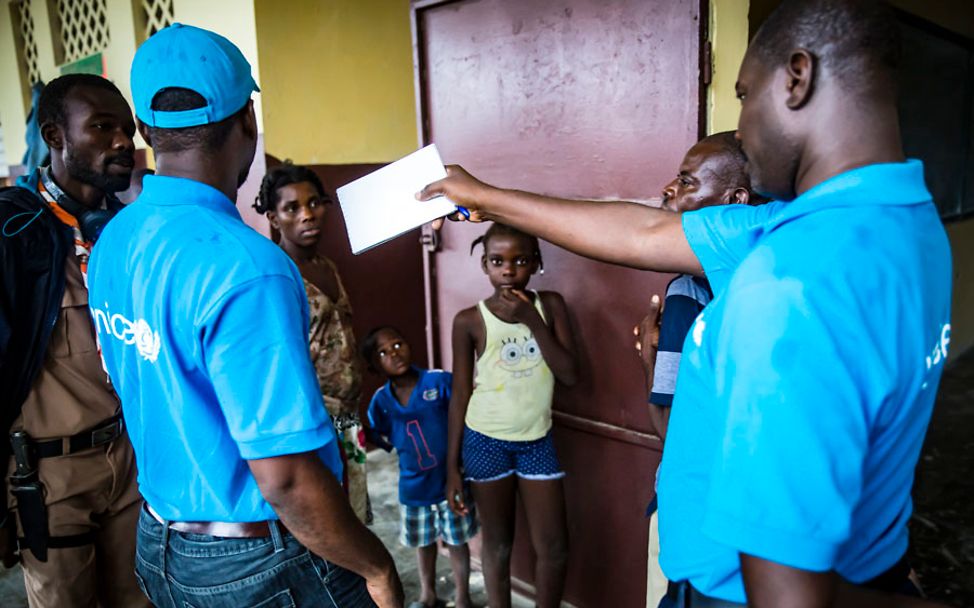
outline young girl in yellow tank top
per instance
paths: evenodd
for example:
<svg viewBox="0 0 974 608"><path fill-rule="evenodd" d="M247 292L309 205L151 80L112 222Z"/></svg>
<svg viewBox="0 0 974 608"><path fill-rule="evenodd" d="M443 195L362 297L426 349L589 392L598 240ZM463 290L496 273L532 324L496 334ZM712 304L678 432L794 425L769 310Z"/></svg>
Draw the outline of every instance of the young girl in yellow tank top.
<svg viewBox="0 0 974 608"><path fill-rule="evenodd" d="M530 538L537 557L535 568L536 603L540 607L559 607L563 590L568 548L562 473L551 438L551 407L555 380L570 387L577 379L574 347L564 298L556 292L525 290L530 278L542 266L538 239L504 225L494 224L471 245L483 244L482 268L495 290L490 297L456 314L453 327L453 392L449 413L447 495L452 510L465 514L463 479L470 481L483 529L482 560L489 605L500 607L511 606L510 559L514 537L516 496L520 493L530 531Z"/></svg>

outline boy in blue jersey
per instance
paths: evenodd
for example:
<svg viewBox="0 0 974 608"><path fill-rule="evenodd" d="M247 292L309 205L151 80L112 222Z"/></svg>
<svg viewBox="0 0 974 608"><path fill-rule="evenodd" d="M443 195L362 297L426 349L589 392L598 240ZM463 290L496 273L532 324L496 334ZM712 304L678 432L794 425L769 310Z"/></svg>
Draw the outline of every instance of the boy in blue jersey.
<svg viewBox="0 0 974 608"><path fill-rule="evenodd" d="M395 446L399 456L400 482L401 543L416 548L421 586L421 597L411 608L439 605L435 589L435 570L437 539L442 539L448 547L456 586L456 607L471 607L469 592L469 549L467 543L477 532L478 526L472 501L470 511L464 515L456 515L449 509L445 495L448 409L451 393L452 374L439 370L425 370L412 365L409 347L397 329L380 326L368 333L362 344L362 353L370 368L388 378L387 383L375 392L368 410L369 421L374 432L389 439L392 445L381 445L387 451Z"/></svg>
<svg viewBox="0 0 974 608"><path fill-rule="evenodd" d="M499 220L588 257L632 267L706 275L716 296L695 322L685 343L660 477L660 526L663 570L673 582L669 606L717 606L886 607L931 605L901 594L909 589L906 557L913 477L950 341L951 260L948 240L925 182L922 162L904 157L896 108L897 26L887 8L873 0L784 0L759 30L745 56L736 87L742 106L738 131L755 191L778 200L761 206L728 205L679 214L626 202L570 201L483 184L458 167L417 195L423 200L442 195L467 209L470 221Z"/></svg>

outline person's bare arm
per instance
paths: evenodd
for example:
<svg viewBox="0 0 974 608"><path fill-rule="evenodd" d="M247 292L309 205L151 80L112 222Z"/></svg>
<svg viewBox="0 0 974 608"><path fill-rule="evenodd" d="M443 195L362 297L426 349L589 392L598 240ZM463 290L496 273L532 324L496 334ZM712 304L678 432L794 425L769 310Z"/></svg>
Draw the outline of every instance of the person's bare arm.
<svg viewBox="0 0 974 608"><path fill-rule="evenodd" d="M462 478L460 473L461 461L461 447L465 424L465 417L473 386L473 365L475 349L473 335L473 324L478 321L476 307L459 312L454 319L452 334L453 358L453 374L451 396L448 417L447 478L447 500L451 509L459 514L466 514L468 509L464 499Z"/></svg>
<svg viewBox="0 0 974 608"><path fill-rule="evenodd" d="M247 461L262 494L291 533L306 547L317 555L362 576L375 603L381 608L397 608L403 606L403 590L391 556L380 541L355 515L339 483L321 461L316 451Z"/></svg>
<svg viewBox="0 0 974 608"><path fill-rule="evenodd" d="M649 309L645 317L633 329L635 340L635 349L640 359L644 371L647 398L652 394L655 376L655 368L659 345L659 340L663 310L663 302L657 294L651 298ZM649 402L649 411L652 428L656 430L661 440L665 440L671 408Z"/></svg>
<svg viewBox="0 0 974 608"><path fill-rule="evenodd" d="M932 608L943 606L932 601L880 592L854 585L844 580L834 572L814 572L790 567L745 554L740 554L743 578L749 606L753 608Z"/></svg>
<svg viewBox="0 0 974 608"><path fill-rule="evenodd" d="M646 396L650 395L652 391L655 367L659 343L660 328L663 304L659 295L654 294L651 299L649 308L644 318L632 329L635 340L634 346L645 373L646 385Z"/></svg>
<svg viewBox="0 0 974 608"><path fill-rule="evenodd" d="M557 380L566 386L574 386L577 381L578 373L577 357L569 318L567 305L563 297L557 292L543 291L539 295L542 299L542 304L551 317L550 330L544 340L538 339L542 354ZM536 339L539 334L535 333Z"/></svg>
<svg viewBox="0 0 974 608"><path fill-rule="evenodd" d="M458 165L447 166L448 177L426 186L417 196L423 201L444 194L451 202L469 209L472 221L491 220L510 225L578 254L594 259L641 269L702 275L701 265L686 239L682 225L682 214L662 210L631 202L607 202L567 200L520 191L500 189L478 181Z"/></svg>

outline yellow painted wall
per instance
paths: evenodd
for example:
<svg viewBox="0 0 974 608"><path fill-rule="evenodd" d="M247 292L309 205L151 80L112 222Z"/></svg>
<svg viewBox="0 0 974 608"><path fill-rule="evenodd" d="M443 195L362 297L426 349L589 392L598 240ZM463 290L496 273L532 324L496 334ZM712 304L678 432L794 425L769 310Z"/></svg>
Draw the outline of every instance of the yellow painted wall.
<svg viewBox="0 0 974 608"><path fill-rule="evenodd" d="M26 114L18 67L18 63L11 19L11 11L7 0L1 0L0 5L0 129L2 127L7 165L19 164L25 150L25 126Z"/></svg>
<svg viewBox="0 0 974 608"><path fill-rule="evenodd" d="M256 33L255 8L253 0L174 0L174 21L211 30L225 36L237 46L252 66L252 73L259 86L265 88L259 68L258 45ZM259 129L263 131L262 107L264 95L258 94L254 97ZM276 3L281 6L287 6L291 4L290 0L284 0Z"/></svg>
<svg viewBox="0 0 974 608"><path fill-rule="evenodd" d="M174 20L213 30L225 36L237 44L252 65L256 81L260 82L253 2L249 0L176 0L174 4ZM3 129L8 163L19 164L26 147L24 139L26 114L23 101L18 61L14 43L9 0L0 0L0 125ZM136 46L135 8L132 0L107 0L106 4L111 44L102 51L108 78L112 80L131 104L131 95L129 73ZM60 68L55 62L54 48L46 0L30 0L41 75L46 82L60 75ZM262 125L260 98L259 94L255 99L258 121ZM139 137L137 144L139 148L146 147Z"/></svg>
<svg viewBox="0 0 974 608"><path fill-rule="evenodd" d="M24 86L21 82L18 56L16 51L11 14L10 0L0 0L0 125L3 129L8 164L19 164L26 149L25 136L26 110L23 95ZM42 79L46 82L59 75L59 67L55 64L53 42L49 33L48 6L46 0L29 0L35 24L35 38L38 57L38 67Z"/></svg>
<svg viewBox="0 0 974 608"><path fill-rule="evenodd" d="M740 108L734 88L739 68L748 44L748 0L710 0L709 38L712 44L713 62L713 79L708 91L707 126L708 134L736 129Z"/></svg>
<svg viewBox="0 0 974 608"><path fill-rule="evenodd" d="M336 164L388 162L415 150L417 143L412 48L408 0L255 0L264 107L265 143L267 152L282 159L289 158L300 164Z"/></svg>

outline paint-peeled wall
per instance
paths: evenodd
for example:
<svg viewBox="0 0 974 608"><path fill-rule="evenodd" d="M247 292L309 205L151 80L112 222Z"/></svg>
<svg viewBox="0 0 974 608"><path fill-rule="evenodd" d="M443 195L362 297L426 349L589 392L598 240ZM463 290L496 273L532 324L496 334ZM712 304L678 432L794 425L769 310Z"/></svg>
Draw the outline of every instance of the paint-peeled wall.
<svg viewBox="0 0 974 608"><path fill-rule="evenodd" d="M263 112L267 152L281 159L288 158L299 164L335 164L390 162L414 150L417 145L412 46L408 0L288 0L256 0L255 9L263 94Z"/></svg>

